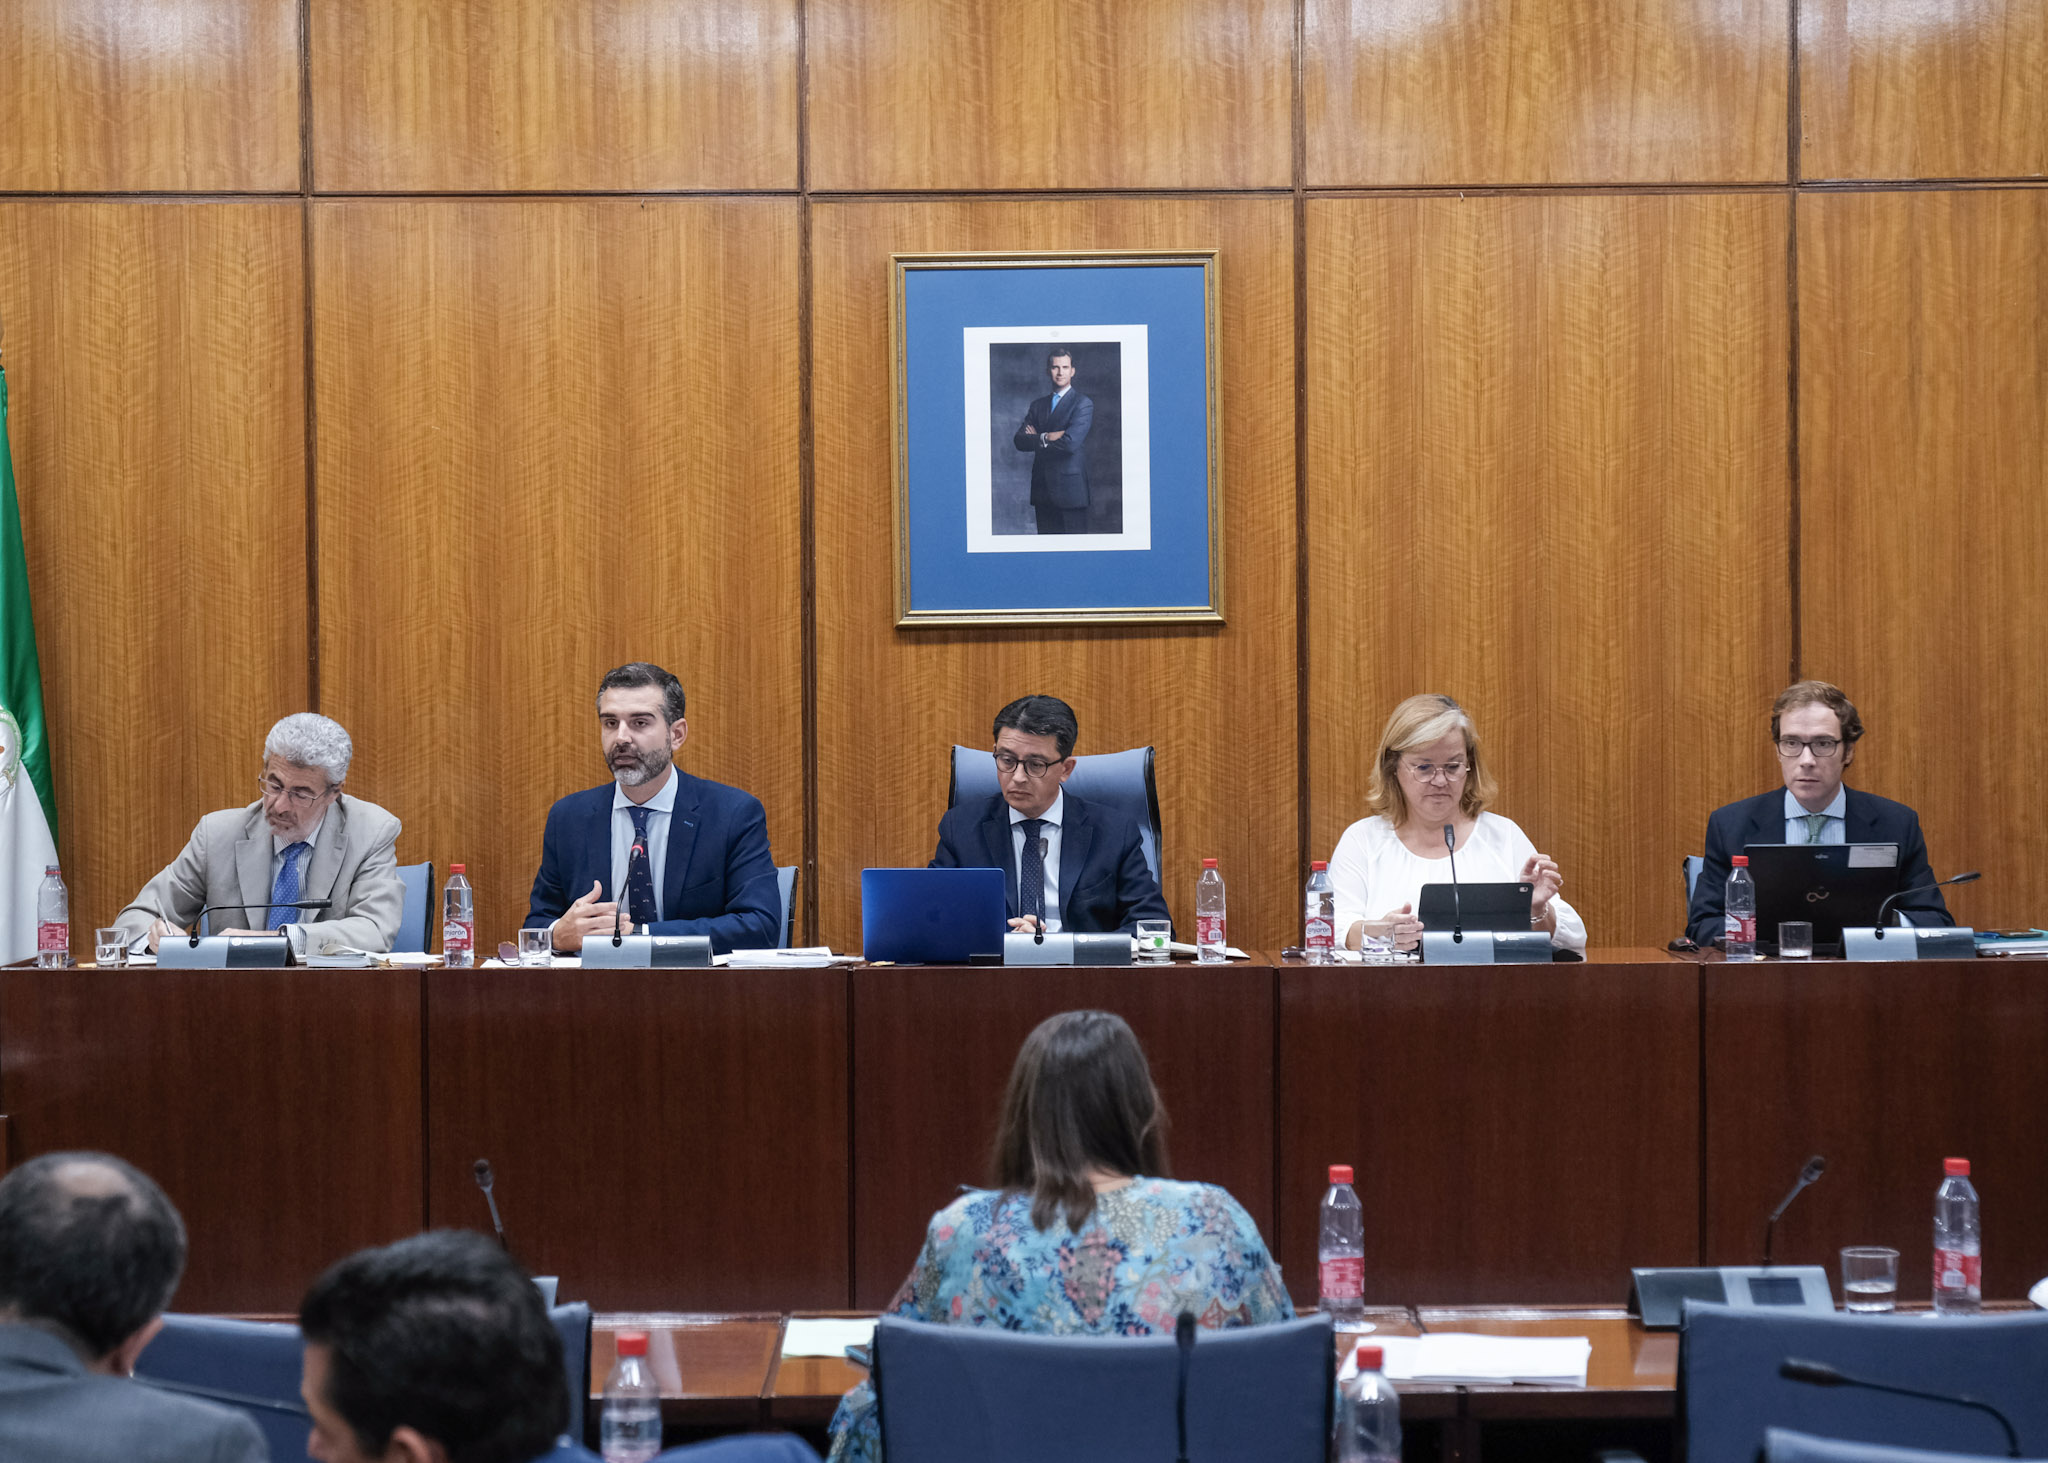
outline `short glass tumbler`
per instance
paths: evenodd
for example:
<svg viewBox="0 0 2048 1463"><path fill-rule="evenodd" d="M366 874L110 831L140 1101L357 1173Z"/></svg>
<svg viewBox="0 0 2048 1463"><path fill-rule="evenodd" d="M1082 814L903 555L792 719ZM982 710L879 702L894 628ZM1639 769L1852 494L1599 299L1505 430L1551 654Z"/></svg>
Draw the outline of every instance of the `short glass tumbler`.
<svg viewBox="0 0 2048 1463"><path fill-rule="evenodd" d="M522 965L547 965L551 963L551 930L547 928L522 928L518 935L519 958Z"/></svg>
<svg viewBox="0 0 2048 1463"><path fill-rule="evenodd" d="M126 964L127 941L123 931L117 927L97 928L95 936L95 961L100 968L119 968Z"/></svg>
<svg viewBox="0 0 2048 1463"><path fill-rule="evenodd" d="M1136 924L1136 958L1143 963L1162 963L1171 961L1172 953L1169 947L1171 936L1171 923L1166 920L1138 920Z"/></svg>
<svg viewBox="0 0 2048 1463"><path fill-rule="evenodd" d="M1809 959L1813 953L1813 924L1807 921L1786 921L1778 926L1780 958L1788 959Z"/></svg>
<svg viewBox="0 0 2048 1463"><path fill-rule="evenodd" d="M1839 1252L1845 1309L1852 1313L1870 1313L1889 1312L1895 1309L1897 1296L1899 1251L1886 1247L1848 1247Z"/></svg>

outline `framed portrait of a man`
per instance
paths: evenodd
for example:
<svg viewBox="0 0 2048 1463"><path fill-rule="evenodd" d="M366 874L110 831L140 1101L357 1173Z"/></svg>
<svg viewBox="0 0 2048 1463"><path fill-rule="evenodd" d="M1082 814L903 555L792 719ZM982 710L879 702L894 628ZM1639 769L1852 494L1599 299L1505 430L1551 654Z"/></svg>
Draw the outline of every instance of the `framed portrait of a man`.
<svg viewBox="0 0 2048 1463"><path fill-rule="evenodd" d="M1216 251L899 255L892 258L898 626L1220 621L1221 552L1214 327Z"/></svg>

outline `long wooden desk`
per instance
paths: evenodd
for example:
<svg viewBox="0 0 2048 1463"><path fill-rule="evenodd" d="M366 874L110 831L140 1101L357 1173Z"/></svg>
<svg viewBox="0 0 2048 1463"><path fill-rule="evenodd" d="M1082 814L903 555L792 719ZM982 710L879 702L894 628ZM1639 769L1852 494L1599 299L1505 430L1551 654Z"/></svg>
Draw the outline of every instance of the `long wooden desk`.
<svg viewBox="0 0 2048 1463"><path fill-rule="evenodd" d="M159 1176L185 1213L194 1243L181 1309L290 1312L317 1271L346 1251L432 1224L487 1225L470 1165L490 1158L514 1251L601 1309L742 1314L882 1306L912 1264L928 1213L984 1175L998 1094L1022 1035L1045 1014L1086 1004L1122 1012L1142 1037L1169 1110L1175 1172L1225 1184L1259 1221L1300 1303L1313 1302L1316 1211L1329 1162L1353 1163L1367 1212L1369 1302L1620 1303L1629 1265L1753 1259L1764 1217L1812 1151L1831 1167L1779 1226L1778 1257L1827 1264L1844 1243L1893 1243L1903 1252L1903 1297L1925 1297L1927 1228L1942 1155L1970 1155L1985 1199L1988 1295L2014 1297L2048 1270L2048 1153L2033 1132L2048 1095L2048 970L2038 961L1696 964L1653 951L1610 951L1585 964L1490 968L1249 965L1061 970L872 968L769 972L0 970L0 1128L12 1159L79 1145L118 1151Z"/></svg>

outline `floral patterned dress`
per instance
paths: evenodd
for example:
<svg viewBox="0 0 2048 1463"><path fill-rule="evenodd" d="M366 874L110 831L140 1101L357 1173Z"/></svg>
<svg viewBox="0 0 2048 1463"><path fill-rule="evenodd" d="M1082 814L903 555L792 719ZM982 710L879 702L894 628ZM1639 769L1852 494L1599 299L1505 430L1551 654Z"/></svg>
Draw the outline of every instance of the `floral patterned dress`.
<svg viewBox="0 0 2048 1463"><path fill-rule="evenodd" d="M1119 1189L1098 1195L1095 1211L1076 1234L1060 1216L1043 1232L1032 1226L1030 1194L969 1190L932 1218L918 1262L886 1313L934 1323L985 1326L1035 1333L1138 1336L1172 1333L1181 1310L1190 1310L1205 1328L1238 1327L1292 1319L1294 1312L1278 1271L1252 1219L1226 1191L1212 1185L1142 1177ZM832 1460L879 1463L881 1451L873 1387L864 1381L846 1394L832 1422Z"/></svg>

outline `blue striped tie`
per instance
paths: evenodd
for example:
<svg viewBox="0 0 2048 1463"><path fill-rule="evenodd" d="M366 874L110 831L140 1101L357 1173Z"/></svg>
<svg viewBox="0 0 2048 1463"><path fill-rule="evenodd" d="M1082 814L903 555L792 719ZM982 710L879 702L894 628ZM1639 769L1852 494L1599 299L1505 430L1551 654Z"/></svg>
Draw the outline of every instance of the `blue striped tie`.
<svg viewBox="0 0 2048 1463"><path fill-rule="evenodd" d="M1044 819L1024 819L1019 824L1023 832L1023 856L1020 872L1019 916L1036 916L1042 919L1045 913L1044 880L1044 843L1041 835L1046 823Z"/></svg>
<svg viewBox="0 0 2048 1463"><path fill-rule="evenodd" d="M274 931L298 919L301 911L288 906L299 898L300 888L299 858L310 845L302 841L287 846L283 851L283 863L276 877L272 896L273 902L267 917L266 929Z"/></svg>
<svg viewBox="0 0 2048 1463"><path fill-rule="evenodd" d="M651 878L651 854L634 860L630 855L627 879L628 919L636 923L651 924L660 918L658 904ZM644 807L633 807L628 810L634 826L636 841L644 848L648 848L650 810Z"/></svg>

